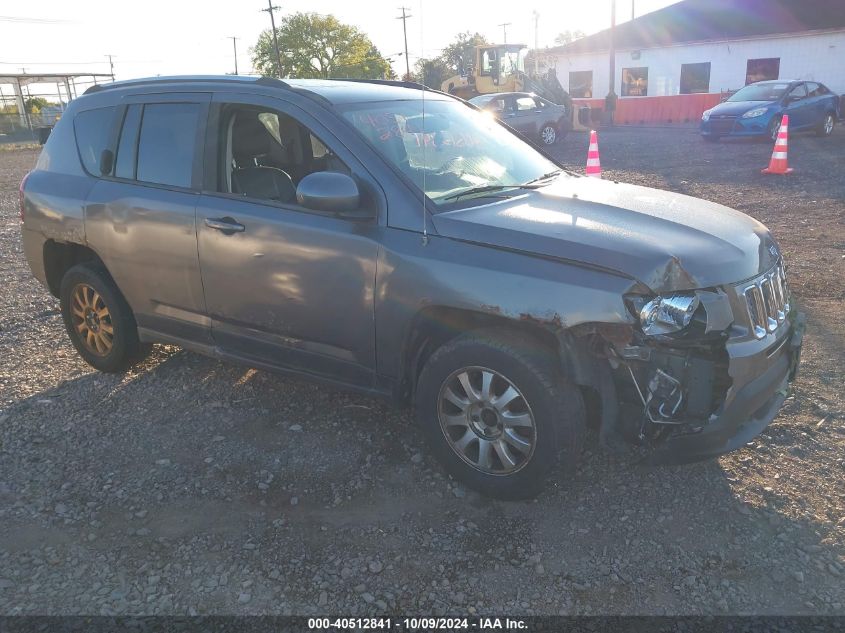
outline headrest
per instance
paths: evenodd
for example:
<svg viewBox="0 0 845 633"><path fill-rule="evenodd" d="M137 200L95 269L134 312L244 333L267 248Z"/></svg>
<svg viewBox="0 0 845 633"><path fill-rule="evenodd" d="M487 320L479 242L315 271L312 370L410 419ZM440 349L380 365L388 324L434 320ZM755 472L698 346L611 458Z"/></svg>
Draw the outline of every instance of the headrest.
<svg viewBox="0 0 845 633"><path fill-rule="evenodd" d="M233 126L232 134L233 156L239 162L270 153L274 139L270 133L254 114L238 113Z"/></svg>

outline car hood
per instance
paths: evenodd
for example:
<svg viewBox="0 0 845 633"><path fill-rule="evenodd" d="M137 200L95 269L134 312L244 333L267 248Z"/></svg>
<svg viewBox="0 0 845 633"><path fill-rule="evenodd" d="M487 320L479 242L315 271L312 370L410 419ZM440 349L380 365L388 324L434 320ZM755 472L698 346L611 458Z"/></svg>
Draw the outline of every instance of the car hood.
<svg viewBox="0 0 845 633"><path fill-rule="evenodd" d="M752 109L763 107L771 107L776 105L777 101L743 101L733 102L725 101L713 107L710 111L711 115L718 115L739 116Z"/></svg>
<svg viewBox="0 0 845 633"><path fill-rule="evenodd" d="M695 198L654 189L587 178L564 175L548 186L479 206L443 212L434 217L435 228L441 236L571 261L610 270L643 283L656 293L710 287L746 280L771 268L779 259L779 250L766 227L749 216L720 205Z"/></svg>

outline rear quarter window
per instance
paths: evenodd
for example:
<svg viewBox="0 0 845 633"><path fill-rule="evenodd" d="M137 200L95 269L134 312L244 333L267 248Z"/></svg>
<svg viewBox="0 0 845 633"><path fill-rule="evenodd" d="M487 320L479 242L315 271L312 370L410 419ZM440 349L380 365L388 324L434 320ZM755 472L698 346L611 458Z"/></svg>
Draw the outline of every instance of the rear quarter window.
<svg viewBox="0 0 845 633"><path fill-rule="evenodd" d="M115 109L114 105L78 112L74 118L74 129L77 147L83 167L91 175L100 177L100 160L102 152L107 146L109 134Z"/></svg>

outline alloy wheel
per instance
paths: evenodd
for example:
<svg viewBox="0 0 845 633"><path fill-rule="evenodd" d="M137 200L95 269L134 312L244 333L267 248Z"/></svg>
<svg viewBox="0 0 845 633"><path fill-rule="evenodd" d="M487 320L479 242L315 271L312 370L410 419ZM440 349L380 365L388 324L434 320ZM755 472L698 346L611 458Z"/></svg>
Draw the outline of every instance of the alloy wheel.
<svg viewBox="0 0 845 633"><path fill-rule="evenodd" d="M556 129L552 126L545 126L541 132L541 136L543 143L547 145L551 145L555 143L556 139Z"/></svg>
<svg viewBox="0 0 845 633"><path fill-rule="evenodd" d="M111 315L103 298L94 288L87 284L77 284L71 294L70 308L72 323L82 343L89 352L98 356L107 356L113 347L114 331Z"/></svg>
<svg viewBox="0 0 845 633"><path fill-rule="evenodd" d="M834 117L829 113L825 119L823 129L826 136L832 133L834 126Z"/></svg>
<svg viewBox="0 0 845 633"><path fill-rule="evenodd" d="M527 464L534 452L537 436L533 414L524 396L510 380L496 371L482 367L466 367L453 372L442 385L438 398L438 416L441 429L450 446L460 458L474 468L487 474L508 475L517 471Z"/></svg>

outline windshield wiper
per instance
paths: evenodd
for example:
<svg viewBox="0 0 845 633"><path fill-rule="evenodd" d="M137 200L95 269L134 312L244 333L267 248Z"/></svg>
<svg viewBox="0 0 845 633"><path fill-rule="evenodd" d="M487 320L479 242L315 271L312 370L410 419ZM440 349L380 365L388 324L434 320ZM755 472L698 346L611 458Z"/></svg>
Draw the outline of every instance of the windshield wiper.
<svg viewBox="0 0 845 633"><path fill-rule="evenodd" d="M519 184L489 185L475 187L444 197L443 200L456 200L464 196L478 194L488 193L501 191L507 189L538 189L541 185L535 184L531 184L535 181L531 181L531 183Z"/></svg>
<svg viewBox="0 0 845 633"><path fill-rule="evenodd" d="M559 169L547 173L539 177L529 181L524 185L529 185L553 178L563 173L563 169Z"/></svg>

